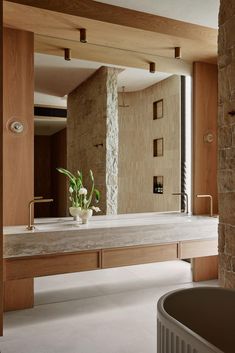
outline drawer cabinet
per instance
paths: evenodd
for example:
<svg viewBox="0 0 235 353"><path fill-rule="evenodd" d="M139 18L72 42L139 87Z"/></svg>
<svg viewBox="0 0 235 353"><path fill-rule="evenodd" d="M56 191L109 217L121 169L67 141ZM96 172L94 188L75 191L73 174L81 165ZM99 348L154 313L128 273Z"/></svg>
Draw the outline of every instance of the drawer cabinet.
<svg viewBox="0 0 235 353"><path fill-rule="evenodd" d="M96 251L87 251L78 253L74 253L38 256L19 258L9 259L5 260L5 280L11 280L44 276L52 275L75 272L83 271L92 270L100 268L101 261L100 256L101 252L98 250Z"/></svg>
<svg viewBox="0 0 235 353"><path fill-rule="evenodd" d="M178 255L177 247L177 243L173 244L165 244L149 246L140 246L108 249L102 250L102 268L110 268L115 267L132 265L163 261L172 260L177 259L177 253Z"/></svg>

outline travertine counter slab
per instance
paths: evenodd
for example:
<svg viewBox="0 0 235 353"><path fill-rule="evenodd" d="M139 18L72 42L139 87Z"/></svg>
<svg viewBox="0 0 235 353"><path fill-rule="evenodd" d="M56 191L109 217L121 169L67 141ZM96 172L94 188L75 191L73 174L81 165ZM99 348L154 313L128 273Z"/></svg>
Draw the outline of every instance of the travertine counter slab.
<svg viewBox="0 0 235 353"><path fill-rule="evenodd" d="M218 219L204 216L188 216L184 214L176 213L146 213L142 214L134 214L110 216L93 216L88 225L77 225L71 218L51 219L44 219L36 220L36 227L35 231L27 231L25 226L7 227L4 228L4 257L7 258L50 254L81 251L88 250L103 249L123 247L140 245L159 244L201 239L217 239Z"/></svg>

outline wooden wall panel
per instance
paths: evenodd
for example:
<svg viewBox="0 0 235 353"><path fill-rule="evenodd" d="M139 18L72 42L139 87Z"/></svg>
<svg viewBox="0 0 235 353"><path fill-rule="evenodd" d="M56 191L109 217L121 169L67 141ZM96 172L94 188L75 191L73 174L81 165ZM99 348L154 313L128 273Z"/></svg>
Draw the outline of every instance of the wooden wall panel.
<svg viewBox="0 0 235 353"><path fill-rule="evenodd" d="M60 174L55 168L60 167L67 168L67 147L66 128L50 136L40 135L36 135L34 140L35 146L34 180L35 196L42 196L45 198L53 198L53 203L37 204L34 206L35 212L35 218L48 217L65 217L67 213L67 188L66 177Z"/></svg>
<svg viewBox="0 0 235 353"><path fill-rule="evenodd" d="M52 135L51 147L52 147L51 153L52 167L51 177L52 175L52 198L55 200L52 204L52 215L55 217L62 217L66 216L68 211L67 208L67 181L66 177L58 172L56 168L60 167L67 168L67 130L66 128Z"/></svg>
<svg viewBox="0 0 235 353"><path fill-rule="evenodd" d="M3 179L4 186L3 195L4 209L3 213L4 225L9 225L26 224L28 220L28 203L33 197L33 132L34 128L33 123L33 98L34 88L33 65L34 40L33 33L11 29L4 29L4 36L3 69L4 67L3 78L4 89L3 96L3 168L4 166ZM10 121L18 120L24 123L25 127L24 132L18 135L10 132L8 126Z"/></svg>
<svg viewBox="0 0 235 353"><path fill-rule="evenodd" d="M194 103L193 146L194 151L193 156L193 214L209 214L209 199L196 198L196 194L209 194L213 196L214 202L214 213L218 213L217 184L217 124L218 90L218 73L216 65L197 62L198 63L194 63L194 85L193 89ZM204 135L209 133L213 133L214 141L210 143L204 142Z"/></svg>
<svg viewBox="0 0 235 353"><path fill-rule="evenodd" d="M51 157L51 136L35 136L34 141L34 188L35 196L42 196L45 198L52 198L51 165L52 162ZM46 203L40 204L34 204L34 212L35 218L46 217L52 217L52 203Z"/></svg>
<svg viewBox="0 0 235 353"><path fill-rule="evenodd" d="M1 119L0 130L0 336L4 335L3 334L3 119ZM2 118L3 114L3 79L2 81L3 73L3 57L1 54L0 61L0 75L1 79L0 80L0 115ZM0 24L1 22L0 31L0 44L1 46L0 51L2 54L3 46L3 39L2 16L2 1L0 1Z"/></svg>

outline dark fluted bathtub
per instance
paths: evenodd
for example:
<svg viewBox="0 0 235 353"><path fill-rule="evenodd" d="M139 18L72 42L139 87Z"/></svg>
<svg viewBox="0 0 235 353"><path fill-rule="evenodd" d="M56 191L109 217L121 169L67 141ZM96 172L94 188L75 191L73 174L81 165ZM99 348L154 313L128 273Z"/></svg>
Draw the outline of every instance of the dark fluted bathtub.
<svg viewBox="0 0 235 353"><path fill-rule="evenodd" d="M235 353L235 291L233 290L216 287L198 287L187 289L174 291L163 296L158 300L157 315L157 320L158 324L157 331L157 353Z"/></svg>

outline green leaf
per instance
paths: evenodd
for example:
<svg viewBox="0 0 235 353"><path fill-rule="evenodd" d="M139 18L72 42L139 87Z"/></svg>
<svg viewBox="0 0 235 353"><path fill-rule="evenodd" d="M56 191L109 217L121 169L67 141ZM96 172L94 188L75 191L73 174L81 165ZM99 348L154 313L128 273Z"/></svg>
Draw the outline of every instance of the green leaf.
<svg viewBox="0 0 235 353"><path fill-rule="evenodd" d="M94 188L95 198L96 202L98 203L100 199L100 194L99 190L95 189Z"/></svg>
<svg viewBox="0 0 235 353"><path fill-rule="evenodd" d="M73 190L74 191L75 191L76 185L76 184L73 179L70 179L69 184L69 188L70 186Z"/></svg>
<svg viewBox="0 0 235 353"><path fill-rule="evenodd" d="M94 182L94 178L92 170L90 170L90 175L92 182Z"/></svg>
<svg viewBox="0 0 235 353"><path fill-rule="evenodd" d="M57 168L58 171L63 174L70 178L70 179L75 181L76 179L74 175L69 171L63 168Z"/></svg>

